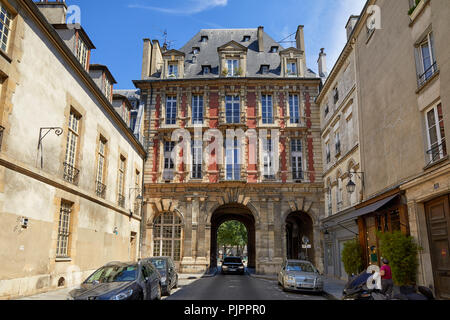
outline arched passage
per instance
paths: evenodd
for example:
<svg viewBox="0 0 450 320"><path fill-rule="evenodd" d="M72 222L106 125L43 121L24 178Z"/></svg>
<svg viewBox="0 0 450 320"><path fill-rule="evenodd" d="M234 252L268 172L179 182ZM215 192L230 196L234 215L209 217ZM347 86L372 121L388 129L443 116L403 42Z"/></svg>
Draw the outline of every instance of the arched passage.
<svg viewBox="0 0 450 320"><path fill-rule="evenodd" d="M313 222L309 215L305 213L301 212L293 212L288 215L285 222L286 224L286 255L287 259L306 259L314 263L315 263L314 246L314 241ZM304 236L308 237L311 248L306 249L302 248L302 240Z"/></svg>
<svg viewBox="0 0 450 320"><path fill-rule="evenodd" d="M228 221L237 221L242 223L246 227L248 234L248 242L247 246L248 250L248 268L256 268L256 242L255 219L251 211L243 205L239 204L229 204L217 208L212 215L211 220L211 251L210 263L211 267L217 267L217 255L218 251L217 240L217 235L219 227L224 223Z"/></svg>

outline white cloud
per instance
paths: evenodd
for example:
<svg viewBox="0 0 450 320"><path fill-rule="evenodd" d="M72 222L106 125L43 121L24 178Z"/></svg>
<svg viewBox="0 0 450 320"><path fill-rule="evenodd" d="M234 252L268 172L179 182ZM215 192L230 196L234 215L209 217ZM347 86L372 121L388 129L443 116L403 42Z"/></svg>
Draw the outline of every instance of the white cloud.
<svg viewBox="0 0 450 320"><path fill-rule="evenodd" d="M228 0L189 0L185 1L186 5L182 7L172 8L167 8L150 6L134 4L127 6L130 8L136 8L149 10L156 11L169 14L184 15L191 15L195 14L217 7L223 7L228 4Z"/></svg>

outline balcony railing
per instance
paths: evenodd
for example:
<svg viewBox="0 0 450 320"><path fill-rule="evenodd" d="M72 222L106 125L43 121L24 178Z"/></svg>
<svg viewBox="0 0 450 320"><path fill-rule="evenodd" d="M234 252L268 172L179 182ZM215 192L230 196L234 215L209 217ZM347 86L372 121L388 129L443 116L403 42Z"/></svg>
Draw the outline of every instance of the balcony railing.
<svg viewBox="0 0 450 320"><path fill-rule="evenodd" d="M419 88L423 86L430 78L438 72L438 69L437 62L434 62L424 73L418 76L418 84Z"/></svg>
<svg viewBox="0 0 450 320"><path fill-rule="evenodd" d="M304 180L304 172L302 171L293 171L292 176L293 174L293 180L297 182L303 182Z"/></svg>
<svg viewBox="0 0 450 320"><path fill-rule="evenodd" d="M447 156L448 155L446 145L445 139L441 144L437 145L434 147L427 151L427 154L430 158L430 162L427 164L429 165Z"/></svg>
<svg viewBox="0 0 450 320"><path fill-rule="evenodd" d="M106 185L105 185L99 181L97 181L96 184L96 193L98 197L105 198L106 192Z"/></svg>
<svg viewBox="0 0 450 320"><path fill-rule="evenodd" d="M125 198L122 194L118 194L118 205L123 208L125 208Z"/></svg>
<svg viewBox="0 0 450 320"><path fill-rule="evenodd" d="M66 181L76 185L78 184L78 181L80 170L74 167L67 163L64 163L64 175L63 177Z"/></svg>
<svg viewBox="0 0 450 320"><path fill-rule="evenodd" d="M1 150L2 145L3 133L5 129L3 126L0 126L0 152Z"/></svg>

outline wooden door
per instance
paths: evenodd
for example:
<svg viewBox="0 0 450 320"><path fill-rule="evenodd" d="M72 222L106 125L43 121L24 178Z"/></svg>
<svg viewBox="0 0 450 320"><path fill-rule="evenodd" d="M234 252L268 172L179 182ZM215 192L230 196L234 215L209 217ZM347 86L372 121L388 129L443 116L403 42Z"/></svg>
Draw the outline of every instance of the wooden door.
<svg viewBox="0 0 450 320"><path fill-rule="evenodd" d="M449 197L448 195L434 200L426 204L426 211L430 244L430 248L436 292L439 298L450 299L450 238L450 220Z"/></svg>

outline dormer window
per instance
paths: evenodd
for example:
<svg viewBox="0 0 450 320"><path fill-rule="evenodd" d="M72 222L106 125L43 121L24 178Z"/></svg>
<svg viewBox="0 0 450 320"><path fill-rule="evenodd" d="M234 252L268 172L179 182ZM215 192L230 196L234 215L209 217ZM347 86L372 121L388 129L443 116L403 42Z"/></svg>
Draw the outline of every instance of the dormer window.
<svg viewBox="0 0 450 320"><path fill-rule="evenodd" d="M77 49L77 58L83 67L83 68L87 70L87 69L89 50L87 46L80 36L78 36Z"/></svg>
<svg viewBox="0 0 450 320"><path fill-rule="evenodd" d="M168 77L173 78L177 78L178 76L178 63L174 62L168 64Z"/></svg>
<svg viewBox="0 0 450 320"><path fill-rule="evenodd" d="M202 72L205 76L206 75L211 73L211 66L202 66Z"/></svg>
<svg viewBox="0 0 450 320"><path fill-rule="evenodd" d="M193 54L199 54L200 52L200 48L198 47L194 47L192 51Z"/></svg>
<svg viewBox="0 0 450 320"><path fill-rule="evenodd" d="M278 46L272 46L270 50L270 53L277 53L279 48Z"/></svg>
<svg viewBox="0 0 450 320"><path fill-rule="evenodd" d="M204 42L205 44L208 40L209 39L208 36L201 36L201 41L199 42Z"/></svg>
<svg viewBox="0 0 450 320"><path fill-rule="evenodd" d="M287 72L288 76L296 76L297 74L297 63L294 61L288 61L287 66Z"/></svg>
<svg viewBox="0 0 450 320"><path fill-rule="evenodd" d="M249 42L251 38L249 35L245 35L243 39L243 42Z"/></svg>
<svg viewBox="0 0 450 320"><path fill-rule="evenodd" d="M268 74L269 72L270 66L268 65L261 65L261 74Z"/></svg>

